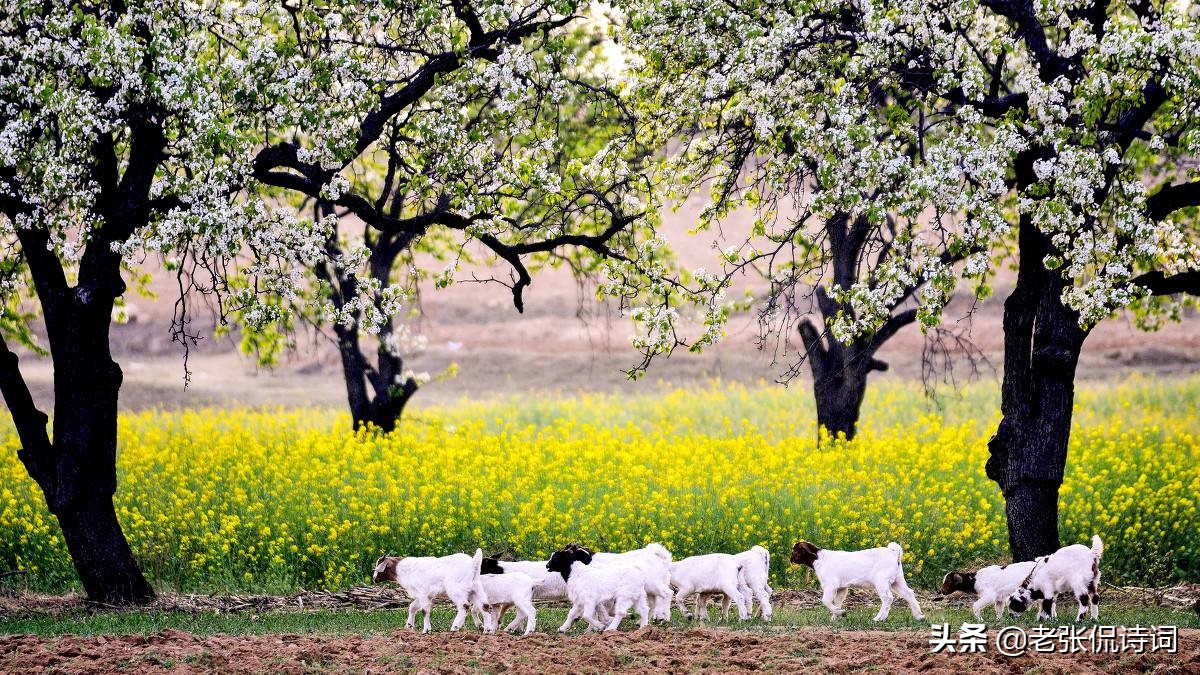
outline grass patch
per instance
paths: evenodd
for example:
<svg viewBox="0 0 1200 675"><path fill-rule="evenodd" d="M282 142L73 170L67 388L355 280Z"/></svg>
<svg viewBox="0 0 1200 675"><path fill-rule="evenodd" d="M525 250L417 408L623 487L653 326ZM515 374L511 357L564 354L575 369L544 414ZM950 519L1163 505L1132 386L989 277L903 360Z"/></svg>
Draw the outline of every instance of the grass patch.
<svg viewBox="0 0 1200 675"><path fill-rule="evenodd" d="M0 619L0 634L33 634L44 637L67 635L153 634L168 628L200 635L225 634L235 635L279 633L333 635L383 635L403 629L406 610L283 611L259 614L195 612L133 611L80 611ZM871 620L878 607L856 603L841 620L834 622L824 608L777 607L771 624L755 619L746 623L717 621L715 612L708 625L752 632L769 633L807 628L833 628L839 630L879 630L928 632L931 623L949 623L955 627L975 620L969 610L937 604L925 605L926 621L915 621L906 610L895 609L887 621L878 624ZM1173 625L1200 629L1200 618L1195 613L1166 607L1144 607L1111 604L1102 610L1100 623L1106 625ZM565 618L565 608L554 606L538 609L538 631L555 632ZM454 614L449 608L437 607L431 620L435 631L448 631ZM1035 622L1033 616L999 621L988 611L983 618L990 627L1013 624L1032 626ZM696 626L674 614L669 628L682 630ZM1073 610L1068 605L1057 621L1047 625L1072 624ZM581 620L571 632L582 633L586 627ZM635 625L631 619L621 625L625 631ZM466 630L477 631L468 619Z"/></svg>

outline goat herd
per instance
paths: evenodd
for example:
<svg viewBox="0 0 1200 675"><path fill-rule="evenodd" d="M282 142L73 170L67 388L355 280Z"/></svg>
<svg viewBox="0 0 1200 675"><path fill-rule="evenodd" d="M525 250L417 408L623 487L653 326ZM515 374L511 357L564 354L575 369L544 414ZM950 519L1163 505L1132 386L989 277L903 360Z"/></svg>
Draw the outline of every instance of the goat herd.
<svg viewBox="0 0 1200 675"><path fill-rule="evenodd" d="M548 561L506 561L484 556L480 549L472 557L462 553L441 557L379 557L372 581L395 581L411 599L405 626L413 629L415 615L424 612L423 633L431 630L430 614L434 599L448 598L458 610L450 630L461 630L469 612L486 633L495 633L507 608L515 608L516 616L505 630L532 633L536 626L535 600L570 602L570 611L558 632L567 632L580 617L594 630L616 630L632 608L643 628L651 621L670 621L672 598L685 619L693 619L684 601L696 595L696 617L703 622L710 600L719 598L726 619L732 602L741 620L750 620L755 600L765 621L772 620L771 589L768 583L770 553L760 545L738 554L712 553L673 561L670 552L658 543L623 553L594 552L574 543L554 553ZM1055 616L1055 596L1070 591L1079 602L1077 621L1090 611L1092 619L1098 618L1099 561L1104 547L1099 536L1093 536L1091 548L1077 543L1031 561L985 567L975 572L949 572L943 580L941 595L957 592L978 593L974 609L977 619L989 603L1000 618L1006 605L1018 615L1037 602L1039 621ZM885 621L895 598L904 599L916 620L925 619L917 600L903 576L900 544L851 552L821 549L808 541L795 543L789 561L812 568L823 590L822 601L836 619L845 613L842 604L850 587L874 589L882 604L874 620Z"/></svg>

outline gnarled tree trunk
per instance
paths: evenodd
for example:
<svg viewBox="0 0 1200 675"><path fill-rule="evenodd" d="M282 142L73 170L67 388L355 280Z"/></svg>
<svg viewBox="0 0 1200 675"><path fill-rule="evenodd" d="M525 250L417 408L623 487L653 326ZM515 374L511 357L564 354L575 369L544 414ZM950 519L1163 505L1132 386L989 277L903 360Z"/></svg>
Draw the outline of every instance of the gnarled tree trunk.
<svg viewBox="0 0 1200 675"><path fill-rule="evenodd" d="M334 327L347 393L347 400L355 429L371 426L388 433L395 429L408 402L420 386L413 378L404 376L404 360L389 343L395 328L390 316L380 328L374 364L366 356L360 338L361 312L356 310L352 325L335 323ZM381 291L391 285L393 268L399 256L412 240L411 235L390 233L373 233L369 229L364 235L364 242L370 251L366 273L378 282ZM358 270L339 268L332 265L317 267L317 275L332 287L334 307L341 311L359 292ZM330 260L338 260L342 253L336 229L325 245ZM335 212L331 204L319 201L316 206L318 218Z"/></svg>
<svg viewBox="0 0 1200 675"><path fill-rule="evenodd" d="M1011 554L1017 562L1054 552L1060 545L1058 533L1058 495L1065 471L1073 412L1075 371L1087 331L1079 326L1079 314L1063 305L1060 297L1067 283L1059 272L1045 269L1042 260L1051 250L1049 240L1029 222L1021 222L1021 259L1017 283L1004 308L1005 354L1002 393L1002 419L995 435L990 440L986 474L999 485L1005 497Z"/></svg>
<svg viewBox="0 0 1200 675"><path fill-rule="evenodd" d="M0 385L24 446L17 454L43 492L49 510L59 521L68 550L88 597L94 601L115 604L138 603L154 598L154 593L140 571L117 518L112 499L116 488L117 403L123 374L110 355L109 330L113 300L124 289L114 260L106 284L86 284L45 293L42 298L48 339L54 364L54 431L52 443L46 432L47 417L37 409L19 372L17 356L2 344Z"/></svg>
<svg viewBox="0 0 1200 675"><path fill-rule="evenodd" d="M358 337L357 328L338 325L335 329L347 392L347 400L355 428L373 426L385 432L392 432L396 427L407 403L419 387L414 379L402 377L403 362L399 357L390 353L382 345L377 351L377 365L372 366L365 357Z"/></svg>
<svg viewBox="0 0 1200 675"><path fill-rule="evenodd" d="M813 387L818 426L829 434L830 439L842 435L848 440L855 438L862 402L865 395L868 374L873 369L885 370L887 365L870 358L863 363L855 361L852 348L831 339L825 346L809 350L808 363L813 379Z"/></svg>
<svg viewBox="0 0 1200 675"><path fill-rule="evenodd" d="M822 428L832 440L842 434L849 441L856 436L859 417L867 386L868 376L872 371L887 371L888 364L874 357L875 350L902 326L912 322L915 315L909 312L901 312L889 320L886 329L846 345L829 336L822 336L810 321L800 323L800 332L805 345L807 362L812 376L819 437ZM818 296L824 296L823 291L818 290Z"/></svg>

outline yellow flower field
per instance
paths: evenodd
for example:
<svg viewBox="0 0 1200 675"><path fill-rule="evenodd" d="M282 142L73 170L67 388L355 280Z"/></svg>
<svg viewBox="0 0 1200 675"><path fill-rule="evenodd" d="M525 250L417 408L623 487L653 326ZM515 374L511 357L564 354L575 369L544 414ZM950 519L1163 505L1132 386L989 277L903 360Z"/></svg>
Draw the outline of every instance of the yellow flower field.
<svg viewBox="0 0 1200 675"><path fill-rule="evenodd" d="M977 385L933 405L916 385L874 385L864 409L862 433L855 442L817 451L809 393L766 385L750 387L715 385L632 399L604 396L507 401L415 410L393 437L350 433L348 416L331 410L206 410L125 415L121 424L117 507L127 534L148 575L163 587L186 590L336 588L366 581L372 560L382 553L437 554L460 550L509 548L521 557L541 557L570 540L614 551L658 540L679 556L702 552L741 550L759 542L771 549L777 584L811 581L785 564L792 540L803 537L837 549L902 542L910 577L928 587L948 569L1005 558L1006 536L1001 495L983 473L987 439L996 421L995 385ZM1200 579L1197 496L1200 491L1200 378L1081 386L1062 512L1063 541L1084 541L1096 531L1106 539L1105 569L1109 580L1163 583L1177 578ZM9 427L0 432L0 568L28 568L30 586L48 590L68 588L75 579L56 525L16 457L17 439Z"/></svg>

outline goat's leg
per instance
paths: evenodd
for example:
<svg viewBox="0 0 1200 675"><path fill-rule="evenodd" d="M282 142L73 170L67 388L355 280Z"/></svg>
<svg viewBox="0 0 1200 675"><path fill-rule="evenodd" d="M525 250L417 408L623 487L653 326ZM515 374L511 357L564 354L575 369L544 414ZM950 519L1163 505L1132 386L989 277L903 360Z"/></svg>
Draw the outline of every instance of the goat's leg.
<svg viewBox="0 0 1200 675"><path fill-rule="evenodd" d="M769 586L762 584L753 589L753 593L759 604L763 619L768 622L772 621L773 609L770 598L771 594L771 590Z"/></svg>
<svg viewBox="0 0 1200 675"><path fill-rule="evenodd" d="M874 587L881 600L881 605L879 610L873 620L877 622L885 621L889 615L891 607L895 597L893 593L891 584L884 582L875 582Z"/></svg>
<svg viewBox="0 0 1200 675"><path fill-rule="evenodd" d="M616 631L619 627L620 622L628 613L633 604L633 600L622 596L618 598L614 606L614 614L611 620L605 629L608 631Z"/></svg>
<svg viewBox="0 0 1200 675"><path fill-rule="evenodd" d="M582 615L584 619L589 625L592 630L600 632L606 629L606 624L598 619L596 615L596 605L594 604L589 606L585 606ZM620 619L622 618L620 614L614 614L613 621L619 623Z"/></svg>
<svg viewBox="0 0 1200 675"><path fill-rule="evenodd" d="M850 589L847 587L838 590L836 594L835 601L839 608L844 607L844 604L847 597Z"/></svg>
<svg viewBox="0 0 1200 675"><path fill-rule="evenodd" d="M452 622L450 629L453 632L459 631L465 623L469 605L464 601L455 601L455 603L457 610L455 617Z"/></svg>
<svg viewBox="0 0 1200 675"><path fill-rule="evenodd" d="M925 617L922 611L915 595L901 573L891 584L891 588L894 594L906 601L914 618L918 621L923 621Z"/></svg>
<svg viewBox="0 0 1200 675"><path fill-rule="evenodd" d="M566 633L571 627L580 617L582 612L580 606L573 603L564 622L557 631L561 633Z"/></svg>
<svg viewBox="0 0 1200 675"><path fill-rule="evenodd" d="M430 633L432 628L431 625L431 617L430 617L432 606L432 599L425 598L418 609L419 612L424 611L423 627L422 632L425 633Z"/></svg>
<svg viewBox="0 0 1200 675"><path fill-rule="evenodd" d="M981 596L972 606L974 615L977 621L983 621L982 615L983 609L990 604L994 604L993 599L987 596Z"/></svg>
<svg viewBox="0 0 1200 675"><path fill-rule="evenodd" d="M739 575L737 588L739 593L745 600L750 612L752 618L755 611L753 591L750 586L743 581Z"/></svg>
<svg viewBox="0 0 1200 675"><path fill-rule="evenodd" d="M634 608L638 615L639 623L639 628L645 628L649 623L651 616L651 612L647 598L643 593L635 598Z"/></svg>
<svg viewBox="0 0 1200 675"><path fill-rule="evenodd" d="M750 619L750 611L745 598L738 589L736 585L731 584L721 589L724 594L723 607L725 611L726 622L728 619L728 608L731 600L735 602L737 606L739 619L741 621L746 621Z"/></svg>
<svg viewBox="0 0 1200 675"><path fill-rule="evenodd" d="M516 604L516 617L514 621L525 619L525 629L523 635L530 635L536 628L536 609L531 601L523 600Z"/></svg>
<svg viewBox="0 0 1200 675"><path fill-rule="evenodd" d="M610 621L612 614L612 608L614 604L613 600L609 599L604 602L598 603L595 608L595 618L601 623L606 624Z"/></svg>
<svg viewBox="0 0 1200 675"><path fill-rule="evenodd" d="M687 596L690 594L690 588L682 585L676 592L673 599L675 604L686 620L693 620L693 614L687 609L685 601ZM699 610L697 607L697 613Z"/></svg>
<svg viewBox="0 0 1200 675"><path fill-rule="evenodd" d="M1055 617L1056 611L1053 598L1043 598L1040 603L1037 619L1040 621L1045 621Z"/></svg>
<svg viewBox="0 0 1200 675"><path fill-rule="evenodd" d="M506 626L505 630L508 632L517 632L520 628L521 621L521 617L518 615Z"/></svg>
<svg viewBox="0 0 1200 675"><path fill-rule="evenodd" d="M668 584L661 584L655 590L655 598L653 599L652 614L654 619L663 622L669 623L671 619L671 603L674 593ZM648 602L650 599L649 594L647 594Z"/></svg>
<svg viewBox="0 0 1200 675"><path fill-rule="evenodd" d="M414 614L418 604L417 600L413 598L408 607L407 616L405 624L405 629L414 629L415 625Z"/></svg>
<svg viewBox="0 0 1200 675"><path fill-rule="evenodd" d="M822 603L828 608L835 619L841 617L845 612L840 606L836 599L840 593L838 588L833 587L823 589L822 599Z"/></svg>
<svg viewBox="0 0 1200 675"><path fill-rule="evenodd" d="M472 622L476 628L480 628L487 633L491 612L491 606L483 606L473 602L470 606L470 615Z"/></svg>

